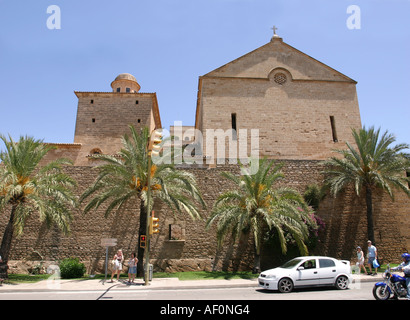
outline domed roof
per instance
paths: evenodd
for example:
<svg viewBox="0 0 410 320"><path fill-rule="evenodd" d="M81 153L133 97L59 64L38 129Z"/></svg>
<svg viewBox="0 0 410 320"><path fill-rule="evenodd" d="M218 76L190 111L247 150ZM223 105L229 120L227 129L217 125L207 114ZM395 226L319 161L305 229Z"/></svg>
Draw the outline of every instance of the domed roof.
<svg viewBox="0 0 410 320"><path fill-rule="evenodd" d="M120 74L116 77L114 81L119 80L124 80L122 79L129 80L137 82L136 78L132 75L128 73L123 73L121 74Z"/></svg>
<svg viewBox="0 0 410 320"><path fill-rule="evenodd" d="M114 81L112 81L111 86L115 92L128 92L135 93L139 91L141 87L134 76L128 73L121 73L116 77Z"/></svg>

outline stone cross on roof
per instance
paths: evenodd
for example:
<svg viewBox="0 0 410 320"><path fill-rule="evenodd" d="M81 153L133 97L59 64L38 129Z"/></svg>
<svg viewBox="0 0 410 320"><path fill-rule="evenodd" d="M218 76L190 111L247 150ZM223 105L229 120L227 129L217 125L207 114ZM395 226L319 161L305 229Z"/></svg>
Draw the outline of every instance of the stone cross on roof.
<svg viewBox="0 0 410 320"><path fill-rule="evenodd" d="M278 29L275 25L270 29L272 29L274 33L272 38L271 39L271 40L276 39L280 39L280 37L276 34L276 30Z"/></svg>
<svg viewBox="0 0 410 320"><path fill-rule="evenodd" d="M274 37L276 34L277 36L276 31L278 28L274 25L271 29L272 29L274 33Z"/></svg>

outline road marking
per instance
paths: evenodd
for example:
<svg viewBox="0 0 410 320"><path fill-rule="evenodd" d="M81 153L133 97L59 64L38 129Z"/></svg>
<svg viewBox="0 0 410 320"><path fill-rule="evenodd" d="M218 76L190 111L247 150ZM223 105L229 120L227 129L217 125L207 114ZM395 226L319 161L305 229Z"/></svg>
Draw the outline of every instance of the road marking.
<svg viewBox="0 0 410 320"><path fill-rule="evenodd" d="M107 293L142 293L142 294L155 292L170 292L191 291L214 290L243 290L243 288L191 288L193 289L187 288L181 288L179 289L133 289L135 290L127 289L110 289ZM100 290L71 290L55 291L51 290L49 291L45 290L35 291L6 291L0 292L0 298L2 294L37 294L41 293L48 294L46 293L59 294L79 294L84 293L82 294L98 293L100 294L105 292L108 290L102 289Z"/></svg>

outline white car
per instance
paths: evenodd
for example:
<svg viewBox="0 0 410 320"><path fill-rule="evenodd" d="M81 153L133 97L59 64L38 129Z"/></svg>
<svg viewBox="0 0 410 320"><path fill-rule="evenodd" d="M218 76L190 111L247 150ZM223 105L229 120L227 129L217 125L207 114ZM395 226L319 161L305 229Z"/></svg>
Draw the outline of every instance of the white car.
<svg viewBox="0 0 410 320"><path fill-rule="evenodd" d="M338 260L330 257L320 256L305 256L292 259L280 267L263 271L258 278L259 286L265 289L272 290L278 290L284 293L292 292L293 288L317 286L333 286L342 290L347 289L352 280L351 273L350 262L345 260Z"/></svg>

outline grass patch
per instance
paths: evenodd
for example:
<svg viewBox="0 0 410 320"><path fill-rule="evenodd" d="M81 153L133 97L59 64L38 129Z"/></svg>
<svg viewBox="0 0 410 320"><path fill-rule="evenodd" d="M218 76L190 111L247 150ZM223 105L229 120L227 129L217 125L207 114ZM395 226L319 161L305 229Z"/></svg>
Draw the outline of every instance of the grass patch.
<svg viewBox="0 0 410 320"><path fill-rule="evenodd" d="M183 280L196 280L219 279L253 279L259 276L250 272L229 272L217 271L213 272L205 271L196 271L194 272L178 272L172 273L160 272L156 272L153 274L153 278L177 278L182 281ZM9 274L9 278L4 282L13 284L20 283L33 283L47 279L51 276L47 274L36 275L20 274ZM94 279L98 279L100 280L105 278L105 274L96 274L92 279L89 275L85 275L81 280ZM120 279L128 279L128 274L120 274ZM111 280L111 274L107 274L107 280ZM115 280L117 276L115 274L114 278Z"/></svg>
<svg viewBox="0 0 410 320"><path fill-rule="evenodd" d="M25 274L9 274L8 277L9 278L5 280L5 283L12 283L10 284L17 283L34 283L39 281L48 279L51 276L48 274L35 275Z"/></svg>
<svg viewBox="0 0 410 320"><path fill-rule="evenodd" d="M208 271L196 271L194 272L180 272L172 273L158 272L153 274L153 278L162 278L175 277L181 280L207 280L211 279L218 280L227 279L225 280L234 279L253 279L259 276L250 272L232 272L216 271L212 272Z"/></svg>

